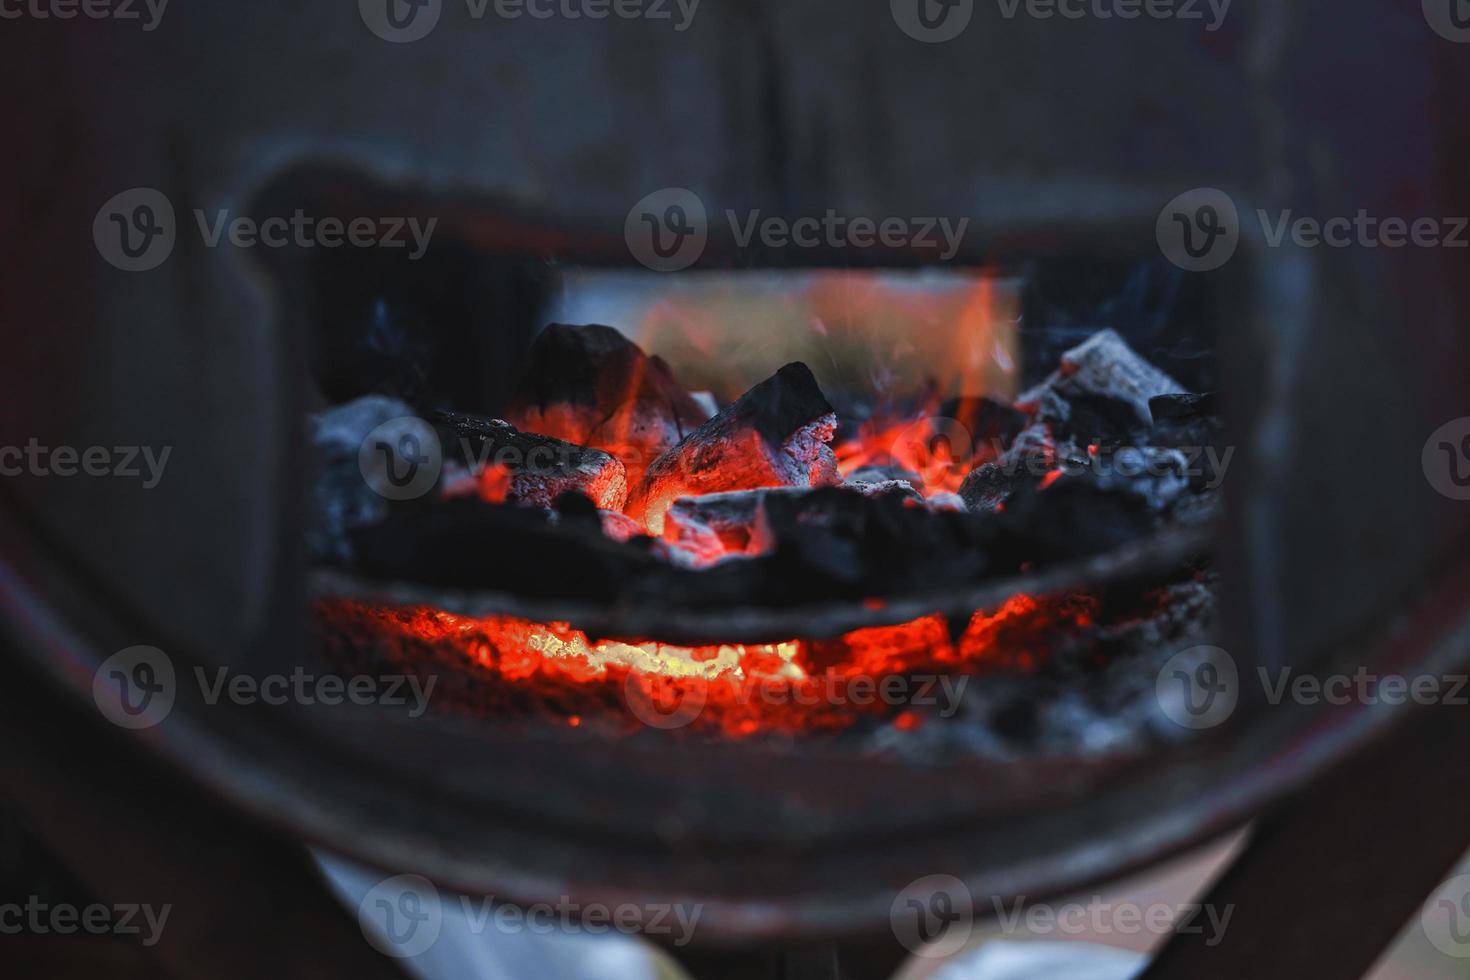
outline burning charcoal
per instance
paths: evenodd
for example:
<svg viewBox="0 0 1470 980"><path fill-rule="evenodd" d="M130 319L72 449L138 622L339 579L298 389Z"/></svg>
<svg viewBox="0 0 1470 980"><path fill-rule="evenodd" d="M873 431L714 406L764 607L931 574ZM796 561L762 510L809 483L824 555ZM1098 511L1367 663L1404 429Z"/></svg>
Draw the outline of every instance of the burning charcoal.
<svg viewBox="0 0 1470 980"><path fill-rule="evenodd" d="M852 583L870 595L950 584L977 576L985 567L986 526L963 515L930 511L902 492L868 497L832 487L796 496L771 496L763 503L760 534L771 554L766 558L775 580L790 576L792 589L807 590L794 582L808 575L832 589L841 589L840 583Z"/></svg>
<svg viewBox="0 0 1470 980"><path fill-rule="evenodd" d="M631 601L654 601L695 606L739 604L782 606L829 599L857 600L872 596L947 586L973 579L986 569L992 525L963 514L931 511L898 494L868 497L844 488L830 487L798 493L769 491L760 498L759 519L751 540L766 553L714 564L697 573L673 574L633 583Z"/></svg>
<svg viewBox="0 0 1470 980"><path fill-rule="evenodd" d="M666 514L663 534L665 540L708 556L712 559L728 554L756 553L763 549L755 542L762 506L767 496L773 494L788 494L804 492L787 488L739 491L684 498L674 501Z"/></svg>
<svg viewBox="0 0 1470 980"><path fill-rule="evenodd" d="M920 502L924 501L923 495L907 480L892 480L866 481L848 480L843 485L847 488L869 497L891 494L895 493L907 498Z"/></svg>
<svg viewBox="0 0 1470 980"><path fill-rule="evenodd" d="M1153 424L1148 402L1154 397L1185 393L1181 385L1134 352L1114 330L1103 330L1063 355L1060 368L1041 386L1025 394L1018 400L1017 408L1035 410L1048 390L1075 404L1080 399L1091 397L1118 401L1127 404L1137 425L1148 426Z"/></svg>
<svg viewBox="0 0 1470 980"><path fill-rule="evenodd" d="M1146 444L1150 441L1149 427L1140 424L1135 413L1136 407L1130 400L1108 396L1089 395L1076 398L1069 403L1070 412L1067 421L1056 426L1057 431L1083 443L1110 446Z"/></svg>
<svg viewBox="0 0 1470 980"><path fill-rule="evenodd" d="M1033 486L1040 482L1041 476L1031 474L1025 467L1014 467L1001 463L986 463L975 469L966 479L960 489L960 496L970 510L979 513L994 511L1003 505L1012 494L1025 487Z"/></svg>
<svg viewBox="0 0 1470 980"><path fill-rule="evenodd" d="M1188 489L1187 464L1182 454L1172 450L1152 448L1124 448L1111 455L1084 461L1068 459L1039 482L1014 489L1006 501L1002 517L1016 549L1011 553L1045 561L1085 557L1111 550L1152 532L1160 525L1163 516Z"/></svg>
<svg viewBox="0 0 1470 980"><path fill-rule="evenodd" d="M958 493L940 492L925 499L924 504L931 510L963 513L968 511L968 506L964 499Z"/></svg>
<svg viewBox="0 0 1470 980"><path fill-rule="evenodd" d="M469 467L473 473L499 475L503 469L510 474L506 501L548 508L564 493L578 492L592 500L600 509L620 510L627 496L626 472L621 462L606 453L537 434L521 432L506 422L440 411L435 417L446 456Z"/></svg>
<svg viewBox="0 0 1470 980"><path fill-rule="evenodd" d="M359 452L363 442L374 429L391 420L412 416L414 411L401 401L369 395L317 415L310 423L312 449L316 466L312 495L312 520L306 534L311 557L321 561L348 562L353 558L348 531L369 525L383 519L387 513L387 501L373 490L365 480L359 465Z"/></svg>
<svg viewBox="0 0 1470 980"><path fill-rule="evenodd" d="M838 483L836 458L828 444L837 426L835 415L807 366L793 362L745 394L731 406L696 429L685 440L655 461L632 496L625 512L657 534L662 534L666 511L677 498L729 491L781 486L812 487Z"/></svg>
<svg viewBox="0 0 1470 980"><path fill-rule="evenodd" d="M524 431L555 437L571 443L603 450L618 457L625 464L631 484L640 480L647 465L683 439L711 415L675 381L663 359L649 356L614 328L599 325L575 326L552 324L536 336L523 365L521 377L506 418Z"/></svg>
<svg viewBox="0 0 1470 980"><path fill-rule="evenodd" d="M624 543L643 534L643 529L633 520L620 512L608 510L599 510L602 532L607 538L620 543Z"/></svg>
<svg viewBox="0 0 1470 980"><path fill-rule="evenodd" d="M1189 487L1188 465L1184 456L1176 450L1151 447L1140 448L1131 447L1118 450L1108 458L1094 460L1089 464L1095 470L1099 489L1133 494L1143 500L1156 512L1166 511Z"/></svg>
<svg viewBox="0 0 1470 980"><path fill-rule="evenodd" d="M1056 467L1058 459L1075 460L1081 455L1070 442L1059 448L1054 441L1049 423L1039 422L1021 432L1007 451L996 461L982 464L970 473L960 487L959 494L969 510L979 513L992 512L1002 505L1010 495L1023 488L1035 486Z"/></svg>
<svg viewBox="0 0 1470 980"><path fill-rule="evenodd" d="M675 501L666 514L663 540L691 552L702 565L730 556L751 556L769 553L777 547L766 512L770 500L796 501L795 506L800 509L800 499L811 494L811 490L792 488L765 488L685 498ZM847 484L844 488L866 497L893 496L924 503L924 498L905 481L885 481L881 483Z"/></svg>
<svg viewBox="0 0 1470 980"><path fill-rule="evenodd" d="M848 485L882 483L894 481L902 481L914 486L921 482L922 478L919 474L896 465L869 465L861 468L850 474L844 482Z"/></svg>
<svg viewBox="0 0 1470 980"><path fill-rule="evenodd" d="M1216 413L1218 409L1216 395L1195 395L1169 396L1153 399L1149 405L1156 421L1148 441L1153 445L1183 450L1192 458L1217 458L1223 447L1223 427ZM1197 492L1205 489L1218 475L1198 465L1190 486Z"/></svg>

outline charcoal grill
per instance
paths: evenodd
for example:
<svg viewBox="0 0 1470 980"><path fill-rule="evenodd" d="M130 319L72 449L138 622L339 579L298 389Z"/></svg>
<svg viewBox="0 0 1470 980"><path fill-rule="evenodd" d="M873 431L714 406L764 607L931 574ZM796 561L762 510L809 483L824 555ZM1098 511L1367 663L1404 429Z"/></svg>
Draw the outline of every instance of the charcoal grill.
<svg viewBox="0 0 1470 980"><path fill-rule="evenodd" d="M179 665L229 663L269 672L299 659L309 575L300 550L306 470L301 429L319 286L299 269L267 269L183 233L171 262L145 275L101 263L89 237L97 207L123 188L155 186L181 205L246 213L292 198L455 214L464 238L496 261L464 304L524 324L524 264L628 265L622 228L629 206L657 187L686 186L727 207L973 216L966 263L1045 253L1129 259L1156 253L1154 225L1162 205L1192 186L1225 187L1243 207L1466 214L1470 189L1460 172L1470 59L1408 11L1303 1L1240 11L1215 35L1177 22L1007 21L982 11L963 39L927 46L898 31L885 5L707 3L681 35L627 22L470 22L455 8L429 38L396 46L372 37L349 4L240 12L219 4L181 5L157 33L126 35L106 25L7 24L11 89L7 128L27 150L6 160L0 211L13 217L0 306L9 329L0 442L174 445L174 478L148 493L83 482L5 481L0 575L10 658L43 688L87 698L93 671L110 652L143 641L168 648ZM1089 765L914 764L827 748L781 752L725 744L668 750L533 734L493 748L461 729L211 708L182 697L171 723L140 743L239 813L385 869L411 869L469 893L704 902L705 944L791 944L882 934L893 893L919 874L952 869L978 894L1046 896L1120 874L1273 812L1309 784L1330 801L1341 785L1313 780L1356 754L1384 769L1424 719L1382 705L1245 712L1234 726L1176 751ZM1465 666L1467 511L1427 485L1418 460L1426 435L1464 411L1467 293L1453 250L1281 250L1250 239L1227 269L1208 274L1225 329L1216 337L1237 460L1218 560L1227 584L1225 646L1264 666L1344 664L1436 673ZM1397 925L1443 867L1450 832L1428 819L1419 838L1391 838L1410 884L1386 889L1381 916ZM784 633L792 623L731 612L697 622L655 622L648 611L573 610L601 627L664 626L676 637ZM1270 824L1256 861L1338 839L1287 815ZM824 265L833 256L745 253L716 234L704 262ZM1353 976L1384 929L1365 929L1326 964ZM1106 577L1161 558L1153 550L1067 574ZM1186 966L1187 949L1159 964L1214 977L1224 957ZM826 610L841 627L875 623L873 609ZM1248 860L1224 887L1247 887L1260 872ZM914 256L878 254L860 261L905 266ZM489 364L479 378L503 387L506 368ZM1279 886L1295 895L1313 887L1306 873Z"/></svg>

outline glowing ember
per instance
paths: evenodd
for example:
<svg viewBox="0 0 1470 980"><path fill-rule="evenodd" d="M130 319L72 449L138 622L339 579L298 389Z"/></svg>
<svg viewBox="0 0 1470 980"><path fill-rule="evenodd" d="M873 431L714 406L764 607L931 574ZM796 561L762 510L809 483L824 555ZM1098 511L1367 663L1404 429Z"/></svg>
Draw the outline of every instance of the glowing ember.
<svg viewBox="0 0 1470 980"><path fill-rule="evenodd" d="M957 637L944 617L926 617L903 624L858 630L836 639L689 647L650 641L595 640L563 623L537 624L509 617L467 618L426 608L398 609L338 600L318 602L316 611L325 650L362 670L364 658L379 658L400 670L435 675L453 705L472 714L508 717L553 713L575 728L597 719L623 728L667 716L678 722L654 727L690 727L738 738L762 732L836 731L864 716L899 716L907 729L922 724L923 715L905 701L920 693L919 678L933 679L1002 668L1024 670L1035 667L1058 635L1091 623L1097 603L1089 597L1040 600L1020 594L992 613L976 613Z"/></svg>

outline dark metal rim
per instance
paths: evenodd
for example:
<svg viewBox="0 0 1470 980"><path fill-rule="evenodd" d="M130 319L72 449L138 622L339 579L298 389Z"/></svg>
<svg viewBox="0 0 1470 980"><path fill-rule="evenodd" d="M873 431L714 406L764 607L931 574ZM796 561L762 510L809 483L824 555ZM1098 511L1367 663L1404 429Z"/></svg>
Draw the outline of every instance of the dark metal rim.
<svg viewBox="0 0 1470 980"><path fill-rule="evenodd" d="M395 874L408 869L462 891L533 901L565 896L640 902L697 901L703 905L705 938L837 935L880 927L887 919L889 901L910 880L974 860L973 870L959 874L977 896L1043 896L1120 874L1202 842L1247 820L1274 800L1383 731L1408 709L1380 705L1337 709L1293 708L1185 757L1166 759L1145 777L1104 786L1063 813L1038 813L1027 829L998 850L997 827L959 827L899 850L858 849L842 858L793 861L791 891L759 896L728 894L717 875L698 882L697 855L636 855L624 860L666 862L667 878L654 885L633 883L644 869L604 862L591 878L585 841L555 837L522 821L501 826L488 814L456 811L453 799L411 798L413 790L356 760L341 760L296 739L292 730L220 731L195 716L171 719L169 737L150 739L150 748L242 809L299 838ZM76 697L89 698L91 670L100 659L84 637L60 618L13 570L0 565L0 601L18 645ZM1404 666L1447 667L1465 654L1447 641L1469 626L1462 603L1470 575L1468 564L1444 581L1387 658ZM830 862L845 862L849 887L829 885ZM560 860L537 861L536 846L548 847ZM851 862L865 862L860 879L851 876Z"/></svg>
<svg viewBox="0 0 1470 980"><path fill-rule="evenodd" d="M932 615L961 615L997 607L1017 594L1044 595L1108 585L1119 580L1168 574L1209 553L1217 530L1211 526L1192 526L1172 529L1094 557L1065 563L1047 570L998 579L989 583L920 596L897 598L875 609L859 603L826 603L784 608L729 608L705 611L658 608L652 605L630 608L561 600L533 600L501 592L442 589L410 583L373 580L341 571L319 570L311 574L308 588L313 597L350 599L399 607L427 606L470 618L504 615L539 623L566 622L596 637L651 639L683 644L784 642L795 637L830 639L858 629L895 625Z"/></svg>

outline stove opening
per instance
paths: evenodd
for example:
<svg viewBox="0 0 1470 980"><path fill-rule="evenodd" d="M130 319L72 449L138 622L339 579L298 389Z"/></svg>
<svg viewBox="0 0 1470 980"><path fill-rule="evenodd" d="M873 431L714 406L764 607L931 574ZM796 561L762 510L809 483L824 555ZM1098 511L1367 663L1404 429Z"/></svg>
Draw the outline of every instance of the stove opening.
<svg viewBox="0 0 1470 980"><path fill-rule="evenodd" d="M342 253L276 259L290 318L312 338L310 551L313 636L320 655L344 674L389 670L437 678L431 711L542 731L723 739L838 738L888 750L1016 755L1111 752L1184 733L1154 683L1165 660L1211 640L1219 586L1210 555L1229 465L1213 349L1224 306L1203 282L1149 256L1108 257L1056 247L954 267L742 267L738 261L672 274L627 267L584 240L578 263L564 258L575 236L517 228L497 239L500 223L477 219L452 226L418 259Z"/></svg>

